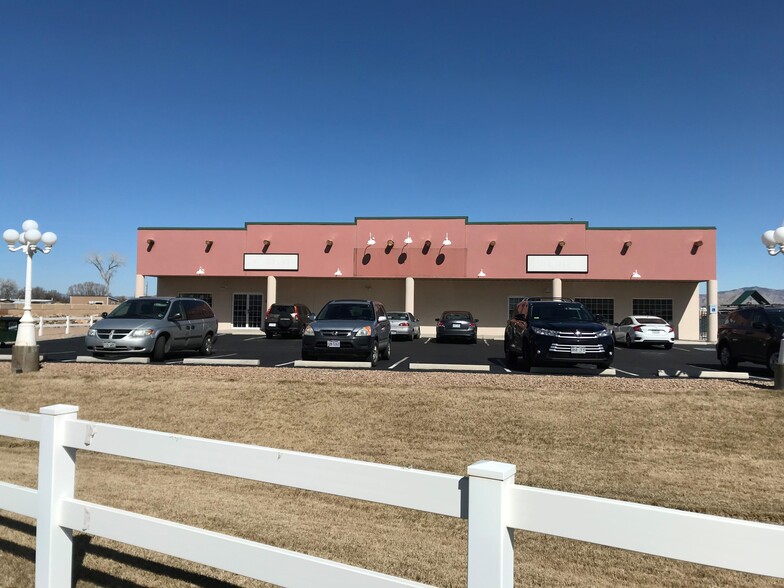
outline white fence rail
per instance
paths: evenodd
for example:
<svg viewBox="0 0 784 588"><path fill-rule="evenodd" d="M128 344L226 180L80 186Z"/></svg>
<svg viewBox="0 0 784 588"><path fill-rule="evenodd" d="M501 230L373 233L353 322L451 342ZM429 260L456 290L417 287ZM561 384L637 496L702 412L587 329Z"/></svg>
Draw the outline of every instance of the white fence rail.
<svg viewBox="0 0 784 588"><path fill-rule="evenodd" d="M82 316L46 317L42 316L38 318L38 336L43 336L45 329L63 329L66 335L70 334L71 328L82 327L91 327L97 321L99 317L91 315L92 316Z"/></svg>
<svg viewBox="0 0 784 588"><path fill-rule="evenodd" d="M298 488L468 519L468 587L513 587L513 529L528 530L717 567L784 578L784 526L732 519L523 486L514 484L515 465L483 460L469 466L466 477L117 426L77 420L77 406L59 405L41 408L39 415L0 410L0 435L39 442L38 490L0 482L0 509L37 519L36 544L36 587L70 588L73 530L130 544L283 586L371 587L420 586L424 584L192 527L74 499L76 450L91 451Z"/></svg>

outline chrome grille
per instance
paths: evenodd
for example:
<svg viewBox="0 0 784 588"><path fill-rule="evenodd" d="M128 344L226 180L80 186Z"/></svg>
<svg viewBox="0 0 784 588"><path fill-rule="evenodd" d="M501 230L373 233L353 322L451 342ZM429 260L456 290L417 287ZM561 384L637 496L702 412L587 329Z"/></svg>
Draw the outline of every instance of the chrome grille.
<svg viewBox="0 0 784 588"><path fill-rule="evenodd" d="M597 339L598 337L597 333L593 332L571 331L558 331L557 336L561 338L578 340L576 339Z"/></svg>
<svg viewBox="0 0 784 588"><path fill-rule="evenodd" d="M565 344L556 342L551 345L549 349L550 352L567 353L571 353L573 344ZM589 344L585 345L578 345L584 347L586 353L604 353L605 351L603 345L599 344Z"/></svg>
<svg viewBox="0 0 784 588"><path fill-rule="evenodd" d="M99 329L97 332L98 337L101 339L108 340L123 339L131 333L132 329Z"/></svg>

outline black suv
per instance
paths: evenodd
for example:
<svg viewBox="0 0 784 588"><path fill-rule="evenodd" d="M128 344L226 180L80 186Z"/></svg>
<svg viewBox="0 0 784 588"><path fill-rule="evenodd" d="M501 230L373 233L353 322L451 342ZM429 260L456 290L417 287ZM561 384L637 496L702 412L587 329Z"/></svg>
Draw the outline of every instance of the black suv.
<svg viewBox="0 0 784 588"><path fill-rule="evenodd" d="M390 321L382 303L370 300L341 299L328 302L320 311L313 322L306 327L302 340L302 360L314 360L331 357L344 357L349 356L367 358L374 367L380 357L388 360L391 356Z"/></svg>
<svg viewBox="0 0 784 588"><path fill-rule="evenodd" d="M515 367L520 358L524 370L528 371L531 367L539 365L571 365L579 363L594 363L598 369L605 369L610 366L614 357L614 341L611 333L602 322L603 318L592 314L581 303L566 299L525 298L518 303L505 329L504 346L507 367Z"/></svg>
<svg viewBox="0 0 784 588"><path fill-rule="evenodd" d="M267 338L271 338L276 334L301 337L307 325L310 322L312 313L306 305L298 303L292 304L272 304L266 314L264 324L264 331Z"/></svg>
<svg viewBox="0 0 784 588"><path fill-rule="evenodd" d="M733 371L737 366L738 362L745 361L766 365L772 373L778 360L779 349L784 328L784 306L772 305L738 309L729 314L725 323L719 327L716 348L718 359L724 369Z"/></svg>

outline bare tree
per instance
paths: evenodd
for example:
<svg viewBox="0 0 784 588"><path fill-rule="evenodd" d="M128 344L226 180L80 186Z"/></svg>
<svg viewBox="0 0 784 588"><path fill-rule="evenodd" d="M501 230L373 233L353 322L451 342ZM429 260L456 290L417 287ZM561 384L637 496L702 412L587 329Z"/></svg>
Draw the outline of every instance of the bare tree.
<svg viewBox="0 0 784 588"><path fill-rule="evenodd" d="M116 272L119 268L125 265L125 258L116 252L111 252L107 261L104 259L101 253L91 253L86 257L86 261L94 266L98 270L100 275L106 286L107 296L110 291L110 283Z"/></svg>
<svg viewBox="0 0 784 588"><path fill-rule="evenodd" d="M68 291L68 296L109 296L109 291L105 285L94 282L83 282L69 286Z"/></svg>
<svg viewBox="0 0 784 588"><path fill-rule="evenodd" d="M0 299L13 299L19 297L20 288L14 280L5 278L0 278Z"/></svg>

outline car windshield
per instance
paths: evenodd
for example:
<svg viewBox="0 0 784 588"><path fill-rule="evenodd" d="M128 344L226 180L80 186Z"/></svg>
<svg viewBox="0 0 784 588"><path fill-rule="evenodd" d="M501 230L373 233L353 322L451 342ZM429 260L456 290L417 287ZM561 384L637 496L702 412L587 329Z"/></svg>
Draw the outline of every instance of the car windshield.
<svg viewBox="0 0 784 588"><path fill-rule="evenodd" d="M652 317L638 317L637 320L640 324L668 324L667 321L660 318Z"/></svg>
<svg viewBox="0 0 784 588"><path fill-rule="evenodd" d="M544 305L533 305L531 312L531 319L536 320L553 321L594 322L596 318L581 305L569 304L546 304Z"/></svg>
<svg viewBox="0 0 784 588"><path fill-rule="evenodd" d="M408 320L408 315L405 313L393 312L389 312L388 315L391 321L392 320Z"/></svg>
<svg viewBox="0 0 784 588"><path fill-rule="evenodd" d="M470 313L462 312L449 312L444 314L442 318L443 321L470 321L471 317Z"/></svg>
<svg viewBox="0 0 784 588"><path fill-rule="evenodd" d="M160 299L132 299L122 303L110 313L105 318L126 319L161 319L165 316L170 304L170 300Z"/></svg>
<svg viewBox="0 0 784 588"><path fill-rule="evenodd" d="M293 305L273 305L271 309L271 312L277 313L286 312L284 313L289 313L294 312L294 308Z"/></svg>
<svg viewBox="0 0 784 588"><path fill-rule="evenodd" d="M365 303L337 303L327 305L322 309L317 318L319 320L356 320L373 321L373 310L371 306Z"/></svg>

